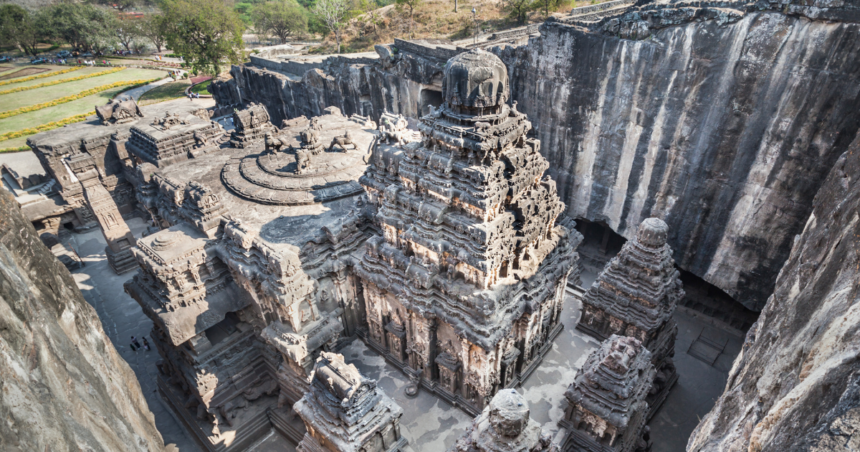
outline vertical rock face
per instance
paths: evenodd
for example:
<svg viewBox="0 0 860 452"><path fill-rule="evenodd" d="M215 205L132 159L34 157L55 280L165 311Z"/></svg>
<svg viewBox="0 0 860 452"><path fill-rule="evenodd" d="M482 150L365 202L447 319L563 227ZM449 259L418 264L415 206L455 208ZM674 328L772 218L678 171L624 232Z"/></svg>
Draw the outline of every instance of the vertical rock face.
<svg viewBox="0 0 860 452"><path fill-rule="evenodd" d="M813 211L802 233L796 237L788 260L779 275L776 287L757 323L748 333L744 347L729 376L725 392L694 432L688 444L688 451L781 451L830 451L857 450L860 442L860 372L857 365L860 355L860 307L858 296L860 276L860 217L860 138L838 161L815 198Z"/></svg>
<svg viewBox="0 0 860 452"><path fill-rule="evenodd" d="M84 300L70 274L41 243L33 227L22 215L14 199L4 190L0 190L0 394L0 450L7 451L121 451L161 451L163 443L135 376L110 343L93 308Z"/></svg>
<svg viewBox="0 0 860 452"><path fill-rule="evenodd" d="M760 310L772 290L776 274L789 253L792 238L803 228L814 194L857 130L860 82L860 25L817 21L770 12L736 12L701 21L683 17L687 9L708 17L696 8L672 8L662 4L657 12L629 14L613 24L620 29L643 18L672 25L650 31L650 38L638 41L619 39L603 30L587 32L577 27L547 23L527 46L497 50L510 69L513 98L532 120L569 215L604 222L630 240L640 222L651 216L662 218L670 225L669 241L677 264L720 288L752 310Z"/></svg>

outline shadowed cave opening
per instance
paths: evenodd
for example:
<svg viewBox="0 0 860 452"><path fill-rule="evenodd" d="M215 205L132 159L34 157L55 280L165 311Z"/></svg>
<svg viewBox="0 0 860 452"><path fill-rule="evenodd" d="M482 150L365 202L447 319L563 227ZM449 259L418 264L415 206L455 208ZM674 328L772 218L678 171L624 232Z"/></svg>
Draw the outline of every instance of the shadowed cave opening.
<svg viewBox="0 0 860 452"><path fill-rule="evenodd" d="M750 310L719 288L696 275L677 266L685 293L684 298L678 303L678 308L688 314L706 321L718 329L729 330L744 334L758 318L758 313ZM576 229L585 237L578 249L581 258L582 276L582 287L586 290L591 286L605 266L621 249L627 240L604 222L595 222L580 218L576 218Z"/></svg>

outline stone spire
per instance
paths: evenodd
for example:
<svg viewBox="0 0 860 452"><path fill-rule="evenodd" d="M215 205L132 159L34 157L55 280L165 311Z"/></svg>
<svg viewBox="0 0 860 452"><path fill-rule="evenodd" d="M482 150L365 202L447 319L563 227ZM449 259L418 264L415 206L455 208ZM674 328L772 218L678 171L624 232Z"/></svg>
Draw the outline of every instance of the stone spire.
<svg viewBox="0 0 860 452"><path fill-rule="evenodd" d="M399 421L403 410L376 386L376 381L363 377L354 365L346 364L342 355L322 351L316 362L309 391L293 407L305 424L307 432L297 447L297 452L392 452L399 451L407 444L400 433Z"/></svg>
<svg viewBox="0 0 860 452"><path fill-rule="evenodd" d="M360 180L379 213L375 217L384 235L369 239L367 253L357 271L365 286L370 344L413 376L421 374L422 382L448 400L465 406L466 410L477 415L499 388L514 385L532 371L561 327L559 319L567 279L578 258L574 250L582 237L555 222L565 208L557 194L555 182L543 173L550 167L540 152L540 141L526 137L532 123L508 104L509 92L507 69L498 57L480 49L457 55L448 62L443 80L444 105L420 120L421 142L409 142L404 135L377 146L368 172Z"/></svg>
<svg viewBox="0 0 860 452"><path fill-rule="evenodd" d="M585 364L565 394L569 404L560 425L568 430L563 446L564 450L576 450L625 452L637 450L648 443L642 436L649 409L646 399L655 373L650 352L635 338L613 335L589 355Z"/></svg>
<svg viewBox="0 0 860 452"><path fill-rule="evenodd" d="M530 411L522 395L513 389L505 389L497 393L479 416L474 419L470 427L448 452L544 452L557 451L558 449L552 446L550 437L542 433L540 424L530 418Z"/></svg>
<svg viewBox="0 0 860 452"><path fill-rule="evenodd" d="M666 244L668 227L664 221L656 218L648 218L640 226L636 238L626 243L618 255L611 260L584 297L582 317L577 327L591 335L603 339L614 334L629 336L638 339L651 353L651 359L658 372L653 395L649 402L653 414L665 398L669 389L678 378L671 358L674 354L674 346L678 326L672 317L678 302L684 295L678 271L674 267L671 248Z"/></svg>

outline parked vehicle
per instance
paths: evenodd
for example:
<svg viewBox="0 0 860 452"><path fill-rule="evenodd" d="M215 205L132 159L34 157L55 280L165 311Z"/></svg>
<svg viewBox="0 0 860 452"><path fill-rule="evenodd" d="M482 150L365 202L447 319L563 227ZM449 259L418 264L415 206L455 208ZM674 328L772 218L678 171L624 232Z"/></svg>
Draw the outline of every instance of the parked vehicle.
<svg viewBox="0 0 860 452"><path fill-rule="evenodd" d="M80 55L82 57L92 57L93 55L93 53L91 52L86 52Z"/></svg>
<svg viewBox="0 0 860 452"><path fill-rule="evenodd" d="M0 56L0 63L10 62L13 60L9 57L4 55L5 56Z"/></svg>
<svg viewBox="0 0 860 452"><path fill-rule="evenodd" d="M44 64L48 62L49 61L44 58L35 58L31 60L30 64Z"/></svg>
<svg viewBox="0 0 860 452"><path fill-rule="evenodd" d="M68 58L72 56L71 52L66 50L65 50L58 52L56 56L59 58Z"/></svg>

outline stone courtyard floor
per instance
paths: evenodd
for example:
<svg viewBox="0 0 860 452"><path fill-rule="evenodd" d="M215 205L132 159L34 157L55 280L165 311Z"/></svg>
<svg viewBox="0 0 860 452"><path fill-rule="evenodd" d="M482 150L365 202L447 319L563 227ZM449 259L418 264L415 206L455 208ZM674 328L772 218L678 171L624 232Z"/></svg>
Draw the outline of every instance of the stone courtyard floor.
<svg viewBox="0 0 860 452"><path fill-rule="evenodd" d="M104 252L105 242L100 231L96 229L84 233L72 234L73 245L85 263L84 267L72 273L85 297L96 309L106 332L119 352L135 372L166 444L174 444L180 452L201 450L191 435L161 400L156 388L156 351L132 351L129 346L130 336L147 337L153 325L135 301L123 291L122 284L136 273L117 275L108 267ZM675 360L680 378L663 406L649 424L655 452L684 452L688 437L698 423L700 417L707 413L723 390L732 361L740 350L743 338L713 329L706 321L677 311L675 317L679 326ZM409 381L398 370L357 340L341 351L347 361L356 365L365 376L378 380L379 386L403 408L404 413L401 423L403 435L409 440L408 452L440 452L449 448L470 424L472 417L423 390L414 399L406 398L403 389ZM519 389L528 401L532 417L554 434L557 430L556 422L562 417L566 402L563 394L590 352L597 347L598 342L575 329L580 309L578 300L569 295L563 315L564 328L540 366ZM707 355L714 363L706 363L687 352L703 331L709 338L725 345L720 353ZM296 450L279 435L274 433L255 444L250 450L259 452ZM127 223L137 238L147 225L140 218L132 218ZM590 283L595 275L583 274L583 281Z"/></svg>

